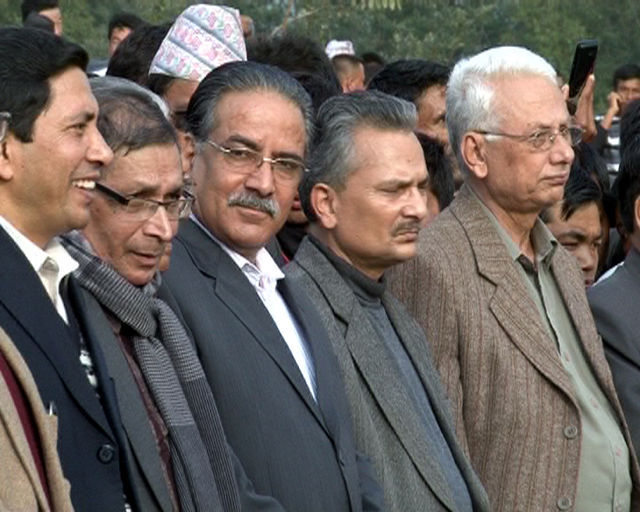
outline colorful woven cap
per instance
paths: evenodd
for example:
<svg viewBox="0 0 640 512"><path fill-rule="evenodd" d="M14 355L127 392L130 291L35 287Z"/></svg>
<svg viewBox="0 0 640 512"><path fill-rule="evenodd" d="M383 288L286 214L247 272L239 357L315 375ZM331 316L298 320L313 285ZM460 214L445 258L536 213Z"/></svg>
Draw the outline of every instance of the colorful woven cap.
<svg viewBox="0 0 640 512"><path fill-rule="evenodd" d="M175 21L162 43L151 64L149 74L163 74L178 78L200 81L213 69L229 62L246 61L246 50L239 11L230 7L199 4L187 8Z"/></svg>
<svg viewBox="0 0 640 512"><path fill-rule="evenodd" d="M339 56L347 56L356 57L354 46L352 42L348 40L332 40L326 45L325 52L330 59Z"/></svg>

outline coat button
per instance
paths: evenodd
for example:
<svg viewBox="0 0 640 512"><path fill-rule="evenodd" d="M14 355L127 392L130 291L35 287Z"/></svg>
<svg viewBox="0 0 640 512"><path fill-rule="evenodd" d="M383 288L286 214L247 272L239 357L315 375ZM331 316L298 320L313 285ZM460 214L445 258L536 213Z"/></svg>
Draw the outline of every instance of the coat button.
<svg viewBox="0 0 640 512"><path fill-rule="evenodd" d="M567 439L574 439L578 434L578 428L574 425L570 425L564 428L564 434Z"/></svg>
<svg viewBox="0 0 640 512"><path fill-rule="evenodd" d="M563 510L568 510L571 508L572 504L572 500L568 497L562 497L557 501L557 505L558 509Z"/></svg>
<svg viewBox="0 0 640 512"><path fill-rule="evenodd" d="M98 458L102 463L107 464L111 462L114 458L115 450L113 446L109 444L103 444L99 449L97 454Z"/></svg>

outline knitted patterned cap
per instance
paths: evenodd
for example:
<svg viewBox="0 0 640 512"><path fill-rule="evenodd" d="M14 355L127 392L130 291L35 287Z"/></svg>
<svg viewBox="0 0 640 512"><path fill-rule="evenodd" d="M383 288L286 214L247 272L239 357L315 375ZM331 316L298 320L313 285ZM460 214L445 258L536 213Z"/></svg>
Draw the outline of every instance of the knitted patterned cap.
<svg viewBox="0 0 640 512"><path fill-rule="evenodd" d="M174 77L200 81L213 69L229 62L246 60L246 50L239 11L230 7L199 4L187 8L175 21L162 43L151 64L149 74L158 73Z"/></svg>

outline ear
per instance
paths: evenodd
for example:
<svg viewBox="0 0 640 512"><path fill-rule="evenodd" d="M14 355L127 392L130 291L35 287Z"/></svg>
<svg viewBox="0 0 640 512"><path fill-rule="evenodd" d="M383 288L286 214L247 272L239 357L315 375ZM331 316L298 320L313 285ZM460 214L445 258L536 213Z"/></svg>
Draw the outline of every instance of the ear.
<svg viewBox="0 0 640 512"><path fill-rule="evenodd" d="M640 196L635 199L634 206L634 232L640 232Z"/></svg>
<svg viewBox="0 0 640 512"><path fill-rule="evenodd" d="M195 142L192 134L188 133L178 132L178 138L181 149L181 156L183 171L184 174L189 174L192 168L193 160L195 153Z"/></svg>
<svg viewBox="0 0 640 512"><path fill-rule="evenodd" d="M19 144L21 144L12 134L8 134L5 139L5 140L0 143L0 181L10 181L14 176L15 163L17 150L19 152Z"/></svg>
<svg viewBox="0 0 640 512"><path fill-rule="evenodd" d="M464 136L461 145L461 154L467 166L473 175L479 179L484 179L487 174L486 149L486 140L481 134L474 132L467 132Z"/></svg>
<svg viewBox="0 0 640 512"><path fill-rule="evenodd" d="M336 209L338 205L338 198L334 189L325 183L320 183L315 185L311 191L310 198L311 207L315 213L319 223L325 229L331 230L337 225Z"/></svg>

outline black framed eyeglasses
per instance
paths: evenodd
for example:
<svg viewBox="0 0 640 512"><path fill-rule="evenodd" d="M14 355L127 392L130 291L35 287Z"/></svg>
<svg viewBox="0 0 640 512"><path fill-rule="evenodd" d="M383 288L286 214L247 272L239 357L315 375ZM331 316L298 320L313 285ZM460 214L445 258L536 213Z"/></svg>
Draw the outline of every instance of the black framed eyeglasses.
<svg viewBox="0 0 640 512"><path fill-rule="evenodd" d="M471 130L484 135L498 137L503 137L510 138L517 141L527 143L533 148L540 151L548 151L553 145L559 135L562 138L573 147L577 145L581 142L584 131L581 127L573 125L560 127L558 130L544 129L539 130L527 135L512 134L500 132L495 132L483 130Z"/></svg>
<svg viewBox="0 0 640 512"><path fill-rule="evenodd" d="M129 196L125 196L105 185L96 181L96 189L104 195L121 205L132 220L143 222L152 217L157 211L160 206L164 207L170 220L176 220L186 218L190 213L193 201L193 197L182 197L178 199L167 201L160 201Z"/></svg>
<svg viewBox="0 0 640 512"><path fill-rule="evenodd" d="M270 164L274 174L275 179L281 182L288 183L294 182L302 176L307 170L303 162L292 158L272 158L263 156L262 153L246 147L226 147L206 138L205 142L223 154L230 167L236 172L249 175L254 172L266 161Z"/></svg>

